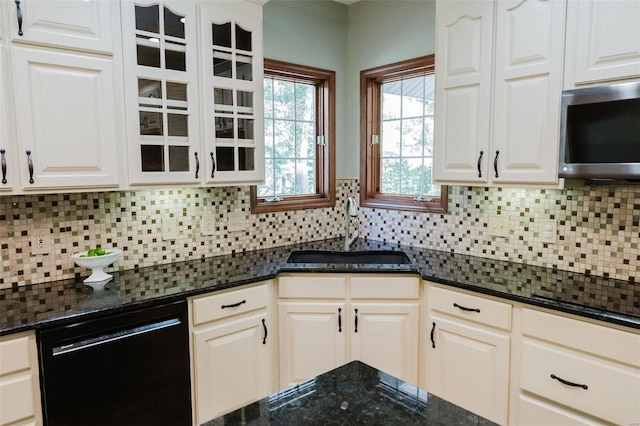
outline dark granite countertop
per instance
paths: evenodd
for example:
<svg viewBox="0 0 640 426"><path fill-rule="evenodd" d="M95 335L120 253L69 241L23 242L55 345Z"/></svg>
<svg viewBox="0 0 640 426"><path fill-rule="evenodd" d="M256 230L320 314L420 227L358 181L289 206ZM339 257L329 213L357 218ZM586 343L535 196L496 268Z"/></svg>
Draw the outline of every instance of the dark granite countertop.
<svg viewBox="0 0 640 426"><path fill-rule="evenodd" d="M324 426L335 425L393 425L397 426L410 425L494 425L494 423L389 375L358 361L354 361L343 366L285 390L279 392L231 413L208 422L203 426L216 426L244 424L250 426L277 425L287 426L294 425Z"/></svg>
<svg viewBox="0 0 640 426"><path fill-rule="evenodd" d="M640 284L528 265L451 253L389 244L374 241L358 240L352 250L403 250L413 263L401 265L321 264L287 264L287 259L292 251L304 249L342 250L343 239L327 240L259 250L117 272L102 292L95 292L82 282L88 273L73 279L16 287L0 291L0 335L70 322L87 315L107 315L115 311L148 306L209 292L240 286L273 278L283 272L332 272L347 273L370 272L374 273L387 272L418 274L427 280L451 286L634 328L640 329Z"/></svg>

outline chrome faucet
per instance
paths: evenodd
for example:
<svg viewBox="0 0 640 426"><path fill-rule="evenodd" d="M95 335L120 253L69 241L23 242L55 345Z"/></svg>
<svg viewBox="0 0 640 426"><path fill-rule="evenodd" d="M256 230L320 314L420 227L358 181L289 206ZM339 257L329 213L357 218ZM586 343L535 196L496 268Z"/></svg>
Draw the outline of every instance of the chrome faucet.
<svg viewBox="0 0 640 426"><path fill-rule="evenodd" d="M346 202L345 211L345 237L344 250L349 251L351 247L355 242L358 237L359 233L358 229L356 229L352 236L350 233L350 217L357 217L357 208L358 208L356 200L352 197L348 197Z"/></svg>

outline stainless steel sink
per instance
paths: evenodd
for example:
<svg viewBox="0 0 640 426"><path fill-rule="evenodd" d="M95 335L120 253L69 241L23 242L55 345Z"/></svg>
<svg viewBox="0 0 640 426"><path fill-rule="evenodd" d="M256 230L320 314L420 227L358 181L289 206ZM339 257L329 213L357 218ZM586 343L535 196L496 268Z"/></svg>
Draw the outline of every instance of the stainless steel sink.
<svg viewBox="0 0 640 426"><path fill-rule="evenodd" d="M410 264L411 262L405 253L401 251L350 251L346 252L338 251L308 250L293 251L286 262L289 263L304 263L327 264Z"/></svg>

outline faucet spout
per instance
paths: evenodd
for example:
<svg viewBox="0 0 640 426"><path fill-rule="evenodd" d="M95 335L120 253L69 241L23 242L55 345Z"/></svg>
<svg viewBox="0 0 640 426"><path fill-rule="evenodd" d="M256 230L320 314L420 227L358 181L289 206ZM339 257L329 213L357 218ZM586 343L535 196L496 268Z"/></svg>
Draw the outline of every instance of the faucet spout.
<svg viewBox="0 0 640 426"><path fill-rule="evenodd" d="M348 252L357 239L360 232L356 229L354 233L350 235L350 217L357 217L357 204L355 198L351 197L348 197L346 202L345 209L345 235L344 250Z"/></svg>

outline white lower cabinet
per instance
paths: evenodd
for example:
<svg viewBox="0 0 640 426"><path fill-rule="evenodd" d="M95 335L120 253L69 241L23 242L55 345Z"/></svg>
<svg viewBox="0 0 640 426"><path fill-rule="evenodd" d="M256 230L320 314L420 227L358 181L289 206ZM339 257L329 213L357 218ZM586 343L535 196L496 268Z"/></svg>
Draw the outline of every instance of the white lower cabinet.
<svg viewBox="0 0 640 426"><path fill-rule="evenodd" d="M197 297L190 300L191 333L192 379L194 414L194 424L201 424L263 398L271 392L272 357L271 353L274 334L269 314L271 283L265 283L257 286L225 293Z"/></svg>
<svg viewBox="0 0 640 426"><path fill-rule="evenodd" d="M497 423L506 425L508 416L509 386L511 305L482 298L464 293L430 286L427 291L428 312L423 333L427 340L424 353L425 371L423 386L430 392L451 402Z"/></svg>
<svg viewBox="0 0 640 426"><path fill-rule="evenodd" d="M522 354L520 368L520 386L518 398L518 423L534 425L546 421L551 421L555 424L610 424L631 425L640 422L640 335L530 309L523 309L522 322Z"/></svg>
<svg viewBox="0 0 640 426"><path fill-rule="evenodd" d="M316 376L353 360L358 360L413 384L418 384L419 307L420 281L418 277L396 276L374 276L302 275L280 276L278 284L279 331L280 389Z"/></svg>
<svg viewBox="0 0 640 426"><path fill-rule="evenodd" d="M36 340L34 331L0 338L0 425L42 425L42 416L39 379Z"/></svg>

